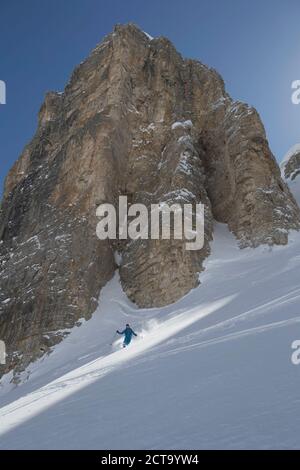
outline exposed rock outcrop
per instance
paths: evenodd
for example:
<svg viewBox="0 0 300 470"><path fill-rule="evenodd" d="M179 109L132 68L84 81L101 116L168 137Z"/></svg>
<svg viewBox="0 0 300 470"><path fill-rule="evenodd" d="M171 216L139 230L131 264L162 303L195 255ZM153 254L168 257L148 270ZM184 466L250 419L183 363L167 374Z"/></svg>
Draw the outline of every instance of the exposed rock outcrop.
<svg viewBox="0 0 300 470"><path fill-rule="evenodd" d="M96 306L100 288L111 278L115 270L114 251L121 251L120 277L127 295L140 306L159 306L174 302L196 285L203 261L209 255L209 243L213 234L213 219L227 223L242 247L287 242L289 229L300 228L299 209L285 183L267 142L264 128L256 111L243 103L233 101L225 91L223 80L217 72L196 61L183 59L166 38L151 39L134 25L116 27L74 72L63 93L48 93L40 112L37 133L7 176L0 218L1 261L0 318L0 338L6 341L9 357L5 371L14 367L20 371L32 360L43 354L66 334L64 330L71 327L82 317L89 318ZM186 251L182 240L144 240L115 242L101 241L96 237L96 207L103 202L117 203L118 195L127 195L130 203L201 202L206 206L205 247L198 251Z"/></svg>
<svg viewBox="0 0 300 470"><path fill-rule="evenodd" d="M286 180L290 180L293 181L300 176L300 144L296 144L288 153L285 157L281 165L282 172L283 176Z"/></svg>
<svg viewBox="0 0 300 470"><path fill-rule="evenodd" d="M281 164L281 170L283 178L289 186L295 198L299 205L300 197L300 144L296 144L290 149L283 160Z"/></svg>

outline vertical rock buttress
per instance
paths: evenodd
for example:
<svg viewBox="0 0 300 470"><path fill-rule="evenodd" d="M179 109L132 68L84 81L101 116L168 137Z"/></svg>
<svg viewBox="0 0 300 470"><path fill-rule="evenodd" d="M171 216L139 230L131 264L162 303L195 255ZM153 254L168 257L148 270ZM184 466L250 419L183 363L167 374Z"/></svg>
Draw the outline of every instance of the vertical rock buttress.
<svg viewBox="0 0 300 470"><path fill-rule="evenodd" d="M99 292L115 271L114 250L122 253L120 274L123 287L128 296L140 306L161 306L175 301L197 285L203 261L209 254L209 243L213 235L213 220L227 223L241 247L287 243L289 229L299 229L300 222L299 209L288 188L281 178L279 168L269 148L263 125L256 111L245 104L232 100L225 90L223 81L217 72L196 61L183 59L166 37L152 39L132 24L116 27L74 72L63 93L48 93L40 112L37 132L7 176L0 215L0 338L7 343L8 361L0 372L23 370L31 361L41 356L64 337L66 328L72 328L81 317L89 318L96 307ZM96 237L96 207L103 202L117 204L119 195L127 195L129 203L142 203L149 207L153 203L203 203L205 207L205 242L202 250L188 252L182 240L141 240L117 242L101 241Z"/></svg>

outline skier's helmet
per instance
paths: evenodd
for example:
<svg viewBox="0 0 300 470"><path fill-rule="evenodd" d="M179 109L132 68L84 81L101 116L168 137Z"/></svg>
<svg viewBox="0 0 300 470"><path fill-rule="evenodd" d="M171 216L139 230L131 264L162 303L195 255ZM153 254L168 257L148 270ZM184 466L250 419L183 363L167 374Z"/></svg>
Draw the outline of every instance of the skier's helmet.
<svg viewBox="0 0 300 470"><path fill-rule="evenodd" d="M127 327L131 326L127 323L126 326Z"/></svg>

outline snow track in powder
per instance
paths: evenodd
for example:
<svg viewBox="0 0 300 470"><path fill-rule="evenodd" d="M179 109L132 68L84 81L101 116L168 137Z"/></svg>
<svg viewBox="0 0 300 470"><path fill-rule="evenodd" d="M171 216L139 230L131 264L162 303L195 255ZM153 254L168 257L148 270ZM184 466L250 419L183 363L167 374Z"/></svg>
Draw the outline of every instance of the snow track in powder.
<svg viewBox="0 0 300 470"><path fill-rule="evenodd" d="M291 233L289 246L239 250L233 237L224 225L216 224L211 257L206 261L207 269L200 275L201 285L176 303L163 308L139 309L127 299L121 288L117 274L102 290L99 307L91 320L72 330L66 339L54 348L53 352L30 366L21 377L22 382L17 388L10 384L10 376L4 377L0 391L0 448L41 449L129 449L252 448L300 448L299 381L300 368L291 364L292 342L300 337L300 256L300 233ZM113 351L108 345L115 330L123 327L128 321L141 338L134 339L129 348ZM114 348L121 343L120 339L114 342Z"/></svg>
<svg viewBox="0 0 300 470"><path fill-rule="evenodd" d="M171 337L175 334L191 325L198 320L215 311L230 302L230 298L212 302L209 306L203 306L197 309L193 312L189 311L180 314L160 323L147 332L143 333L145 339L135 340L130 347L117 351L95 360L83 366L78 368L28 395L2 408L0 413L1 421L0 436L9 430L58 402L84 387L99 379L124 363L143 354L150 349Z"/></svg>

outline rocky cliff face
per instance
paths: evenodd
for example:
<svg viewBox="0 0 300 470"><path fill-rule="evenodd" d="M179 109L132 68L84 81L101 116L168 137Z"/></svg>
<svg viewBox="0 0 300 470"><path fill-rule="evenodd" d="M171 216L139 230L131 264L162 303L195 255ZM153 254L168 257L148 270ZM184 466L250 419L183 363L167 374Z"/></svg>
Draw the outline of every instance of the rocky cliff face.
<svg viewBox="0 0 300 470"><path fill-rule="evenodd" d="M299 204L300 198L300 144L297 144L291 148L283 160L281 164L281 170L283 178L286 181Z"/></svg>
<svg viewBox="0 0 300 470"><path fill-rule="evenodd" d="M254 109L229 97L218 73L196 61L183 59L166 38L151 39L134 25L116 27L74 72L63 93L48 93L39 115L39 122L36 134L8 175L1 209L0 234L1 287L0 292L0 338L6 341L9 356L6 369L22 370L32 360L47 352L81 317L89 318L95 309L100 289L112 276L116 268L114 253L117 249L121 254L120 274L123 287L130 298L140 306L161 306L175 301L197 285L203 261L209 255L209 242L213 235L213 219L227 223L241 247L287 243L289 229L298 229L300 224L299 210L288 188L281 178L279 169L269 147L261 120ZM203 202L206 213L204 249L197 251L186 251L181 240L144 240L115 242L101 241L96 237L96 207L103 202L117 203L119 195L127 195L129 201L147 204L162 202Z"/></svg>
<svg viewBox="0 0 300 470"><path fill-rule="evenodd" d="M288 153L281 164L282 174L285 179L288 180L295 181L293 180L299 179L300 173L300 144L296 144Z"/></svg>

